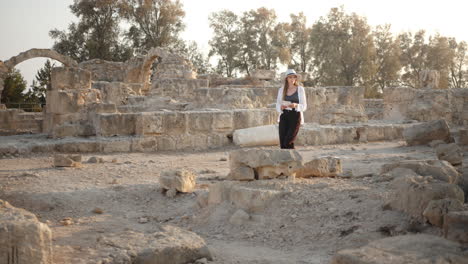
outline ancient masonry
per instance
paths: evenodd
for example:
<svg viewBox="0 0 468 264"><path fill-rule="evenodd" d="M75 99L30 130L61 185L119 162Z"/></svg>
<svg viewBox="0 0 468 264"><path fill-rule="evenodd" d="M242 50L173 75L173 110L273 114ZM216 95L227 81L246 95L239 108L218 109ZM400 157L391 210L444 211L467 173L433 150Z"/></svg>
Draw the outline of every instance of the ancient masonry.
<svg viewBox="0 0 468 264"><path fill-rule="evenodd" d="M226 84L213 87L210 82L216 83L223 79L212 75L198 76L193 72L191 63L184 58L160 48L148 50L147 55L134 57L125 62L112 62L100 60L90 60L79 64L70 58L48 49L32 49L0 63L0 91L6 73L19 63L31 58L44 57L55 59L64 65L53 69L51 88L47 92L47 105L42 113L31 113L3 107L0 111L0 135L31 134L50 139L45 143L32 139L14 147L8 144L8 136L0 148L0 154L54 151L75 152L151 151L164 150L213 148L232 144L233 132L240 129L270 125L274 128L277 118L273 103L280 83L274 71L257 70L252 76L254 81L249 85L230 84L224 79ZM402 139L402 130L413 123L444 119L453 127L464 126L468 121L468 89L436 90L437 73L429 72L426 77L428 81L426 89L398 88L386 88L382 100L364 100L364 89L360 87L334 87L306 88L308 107L305 117L306 124L299 134L298 144L314 145Z"/></svg>

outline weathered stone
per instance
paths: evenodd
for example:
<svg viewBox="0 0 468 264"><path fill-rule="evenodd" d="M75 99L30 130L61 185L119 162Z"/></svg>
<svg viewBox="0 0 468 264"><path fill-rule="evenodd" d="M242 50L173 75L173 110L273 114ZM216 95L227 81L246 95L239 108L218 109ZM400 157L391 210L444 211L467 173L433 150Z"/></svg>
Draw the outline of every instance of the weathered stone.
<svg viewBox="0 0 468 264"><path fill-rule="evenodd" d="M259 146L278 145L279 143L278 129L277 125L269 125L265 126L261 126L241 129L235 130L233 134L233 138L234 144L245 147L246 146Z"/></svg>
<svg viewBox="0 0 468 264"><path fill-rule="evenodd" d="M242 225L250 219L250 216L244 210L240 209L239 209L230 217L229 222L230 223L234 225L240 226Z"/></svg>
<svg viewBox="0 0 468 264"><path fill-rule="evenodd" d="M92 60L81 62L79 65L80 68L90 71L92 73L91 77L93 81L117 82L121 82L124 81L124 77L126 72L127 67L126 63L121 62L107 61L100 59L92 59Z"/></svg>
<svg viewBox="0 0 468 264"><path fill-rule="evenodd" d="M462 145L466 145L464 146L468 145L468 129L460 129L459 132L459 143Z"/></svg>
<svg viewBox="0 0 468 264"><path fill-rule="evenodd" d="M205 241L195 233L173 226L165 225L167 226L156 226L157 231L149 233L147 232L143 233L132 231L126 231L122 233L113 234L100 238L98 248L105 249L112 245L117 248L124 249L125 253L129 262L119 262L115 259L110 260L108 263L130 263L148 264L152 263L156 264L169 263L177 264L192 263L201 258L213 259ZM114 257L119 257L115 253Z"/></svg>
<svg viewBox="0 0 468 264"><path fill-rule="evenodd" d="M444 220L444 224L443 228L444 232L444 237L450 240L456 241L465 244L463 245L468 245L468 211L454 211L449 213L445 215Z"/></svg>
<svg viewBox="0 0 468 264"><path fill-rule="evenodd" d="M445 215L452 211L459 211L463 210L463 203L458 200L452 199L442 199L440 200L434 200L430 201L423 213L423 215L432 225L437 226L443 228L443 222Z"/></svg>
<svg viewBox="0 0 468 264"><path fill-rule="evenodd" d="M257 69L253 71L252 70L251 77L254 78L261 80L274 80L276 77L276 71L272 70L269 70Z"/></svg>
<svg viewBox="0 0 468 264"><path fill-rule="evenodd" d="M437 145L435 149L436 151L437 156L440 160L444 160L455 166L455 165L459 165L462 163L463 159L463 153L461 149L457 144L453 143L449 144L441 144Z"/></svg>
<svg viewBox="0 0 468 264"><path fill-rule="evenodd" d="M407 177L399 177L392 181L391 184L392 192L389 198L389 204L392 208L406 213L418 219L422 219L424 211L432 200L438 200L448 198L454 199L462 203L464 202L464 192L456 185L438 181L431 178L432 177L414 176L409 176Z"/></svg>
<svg viewBox="0 0 468 264"><path fill-rule="evenodd" d="M450 132L447 122L444 120L436 120L438 121L433 121L425 123L415 125L408 127L403 131L403 135L408 145L412 146L417 145L427 144L434 140L442 140L447 143L454 142Z"/></svg>
<svg viewBox="0 0 468 264"><path fill-rule="evenodd" d="M176 170L167 170L162 172L159 181L163 189L168 189L166 190L175 189L181 192L191 192L194 190L196 183L196 176L194 172L189 170L183 169L178 169Z"/></svg>
<svg viewBox="0 0 468 264"><path fill-rule="evenodd" d="M25 210L13 207L7 202L0 200L0 263L12 264L21 263L52 264L52 233L48 226L38 221L35 215Z"/></svg>
<svg viewBox="0 0 468 264"><path fill-rule="evenodd" d="M300 178L315 177L333 177L343 172L340 158L334 157L320 157L322 158L317 158L307 162L300 169L296 171L296 177Z"/></svg>
<svg viewBox="0 0 468 264"><path fill-rule="evenodd" d="M230 171L227 177L228 180L237 180L242 181L247 180L245 181L255 180L255 173L253 169L249 167L243 166L235 168L234 169Z"/></svg>
<svg viewBox="0 0 468 264"><path fill-rule="evenodd" d="M440 73L436 70L424 70L419 73L419 79L421 83L421 88L430 89L434 89L439 88Z"/></svg>
<svg viewBox="0 0 468 264"><path fill-rule="evenodd" d="M54 166L57 167L79 167L81 164L81 155L71 155L55 154L54 157Z"/></svg>
<svg viewBox="0 0 468 264"><path fill-rule="evenodd" d="M407 160L403 161L400 161L388 164L384 164L381 168L381 174L386 173L396 168L405 168L410 169L422 176L430 176L436 179L449 183L458 183L460 176L458 172L451 164L446 161L438 160Z"/></svg>
<svg viewBox="0 0 468 264"><path fill-rule="evenodd" d="M406 168L397 167L390 170L380 174L378 179L376 180L382 182L388 181L391 181L398 177L404 177L421 176L412 170L407 168Z"/></svg>
<svg viewBox="0 0 468 264"><path fill-rule="evenodd" d="M61 90L72 89L76 90L85 89L91 89L91 72L80 68L60 67L54 67L51 71L51 86L52 90Z"/></svg>
<svg viewBox="0 0 468 264"><path fill-rule="evenodd" d="M254 212L259 212L263 210L276 199L278 199L283 196L284 193L280 191L255 188L245 186L233 185L229 192L229 201L233 203L236 207L244 210L251 213Z"/></svg>
<svg viewBox="0 0 468 264"><path fill-rule="evenodd" d="M439 264L468 263L468 254L461 248L459 244L436 236L423 234L416 235L410 235L391 237L373 241L366 246L355 249L347 249L338 251L332 259L330 264L398 264L402 263L409 264L430 264L435 263Z"/></svg>

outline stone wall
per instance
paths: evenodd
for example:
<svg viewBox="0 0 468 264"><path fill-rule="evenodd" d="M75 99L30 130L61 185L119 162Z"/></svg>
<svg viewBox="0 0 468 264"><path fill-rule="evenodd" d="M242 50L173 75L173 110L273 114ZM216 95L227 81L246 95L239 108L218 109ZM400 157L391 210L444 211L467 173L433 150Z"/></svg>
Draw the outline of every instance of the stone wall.
<svg viewBox="0 0 468 264"><path fill-rule="evenodd" d="M0 136L5 135L38 133L42 133L42 128L43 116L42 112L37 113L33 112L25 112L19 109L7 109L5 110L0 110Z"/></svg>
<svg viewBox="0 0 468 264"><path fill-rule="evenodd" d="M122 62L115 62L107 61L99 59L94 59L92 60L86 61L79 64L80 68L87 70L92 73L91 77L92 81L120 82L123 82L126 73L127 67L126 63Z"/></svg>
<svg viewBox="0 0 468 264"><path fill-rule="evenodd" d="M409 120L426 121L430 121L442 119L446 120L449 124L456 125L468 125L468 89L458 88L445 90L435 89L392 88L386 88L384 91L384 119L394 121Z"/></svg>
<svg viewBox="0 0 468 264"><path fill-rule="evenodd" d="M334 87L312 88L305 87L308 108L304 115L305 122L309 123L332 124L358 122L366 122L368 119L364 109L364 89L360 87ZM253 88L243 88L222 87L218 88L211 88L199 89L195 91L194 107L206 107L232 109L240 108L249 109L256 108L275 107L276 100L278 91L278 87Z"/></svg>
<svg viewBox="0 0 468 264"><path fill-rule="evenodd" d="M231 134L233 130L250 127L272 124L276 123L277 115L275 109L254 109L250 110L242 109L237 110L199 111L163 111L140 113L130 113L98 114L95 122L95 126L97 130L97 135L102 136L117 136L138 135L157 136L159 135L170 136L190 134L209 134L218 133Z"/></svg>
<svg viewBox="0 0 468 264"><path fill-rule="evenodd" d="M365 111L369 120L380 120L383 118L383 114L384 104L383 99L364 99L365 109Z"/></svg>

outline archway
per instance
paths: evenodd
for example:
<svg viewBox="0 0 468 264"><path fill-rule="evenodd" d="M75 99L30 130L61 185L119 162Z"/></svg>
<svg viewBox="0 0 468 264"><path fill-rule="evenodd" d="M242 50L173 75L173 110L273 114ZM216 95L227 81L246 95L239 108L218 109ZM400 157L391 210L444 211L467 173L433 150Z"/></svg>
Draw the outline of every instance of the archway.
<svg viewBox="0 0 468 264"><path fill-rule="evenodd" d="M77 67L78 63L74 60L68 56L59 53L53 50L47 49L31 49L21 53L16 56L12 57L8 60L4 62L0 62L0 99L1 101L1 96L3 89L4 80L8 72L14 68L18 64L22 62L33 58L44 57L56 60L60 62L64 65L70 67Z"/></svg>

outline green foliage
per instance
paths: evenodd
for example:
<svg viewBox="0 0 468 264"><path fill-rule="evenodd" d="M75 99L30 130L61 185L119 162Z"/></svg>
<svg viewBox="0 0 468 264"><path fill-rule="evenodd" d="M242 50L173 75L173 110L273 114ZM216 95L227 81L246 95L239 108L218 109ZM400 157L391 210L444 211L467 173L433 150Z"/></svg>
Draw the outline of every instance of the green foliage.
<svg viewBox="0 0 468 264"><path fill-rule="evenodd" d="M101 59L113 61L123 61L129 58L133 55L132 49L121 41L119 23L121 22L120 9L120 5L118 1L110 0L75 0L74 4L70 5L71 12L79 18L79 22L69 24L68 32L55 29L50 31L49 35L56 40L52 48L62 54L67 55L80 62L92 59Z"/></svg>
<svg viewBox="0 0 468 264"><path fill-rule="evenodd" d="M454 39L450 39L450 47L454 52L454 57L450 65L449 70L450 71L449 76L449 88L466 88L468 84L468 79L467 81L468 76L467 51L467 43L464 41L458 42Z"/></svg>
<svg viewBox="0 0 468 264"><path fill-rule="evenodd" d="M51 80L51 71L55 64L50 62L48 59L45 63L43 68L39 69L31 86L29 91L26 94L28 102L35 103L42 105L46 104L46 90L50 90Z"/></svg>
<svg viewBox="0 0 468 264"><path fill-rule="evenodd" d="M376 53L374 62L376 69L373 86L379 86L373 89L371 94L375 95L377 90L381 90L386 87L397 86L399 82L399 72L402 67L400 61L401 52L398 40L395 40L390 31L391 25L385 25L383 26L377 26L373 33L374 37L374 42Z"/></svg>
<svg viewBox="0 0 468 264"><path fill-rule="evenodd" d="M375 65L372 63L375 56L375 49L370 31L370 27L367 23L366 19L355 14L347 15L342 8L332 8L328 15L319 19L313 26L310 38L313 58L311 67L314 71L318 85L345 85L347 86L360 85L368 86L375 72Z"/></svg>
<svg viewBox="0 0 468 264"><path fill-rule="evenodd" d="M182 20L185 15L182 4L177 0L122 0L120 4L120 11L123 16L131 25L129 29L125 34L130 41L137 53L142 53L154 47L172 47L181 42L179 35L185 26Z"/></svg>
<svg viewBox="0 0 468 264"><path fill-rule="evenodd" d="M23 93L26 89L27 84L23 77L19 71L15 69L9 72L4 80L4 89L2 92L1 103L6 104L8 108L10 104L17 104L26 102L26 98Z"/></svg>
<svg viewBox="0 0 468 264"><path fill-rule="evenodd" d="M180 44L176 47L175 48L175 52L178 52L184 55L187 59L191 61L195 69L198 74L204 74L208 73L213 72L213 70L208 58L205 56L203 54L200 50L196 42L194 41L190 41L186 42L180 42Z"/></svg>

